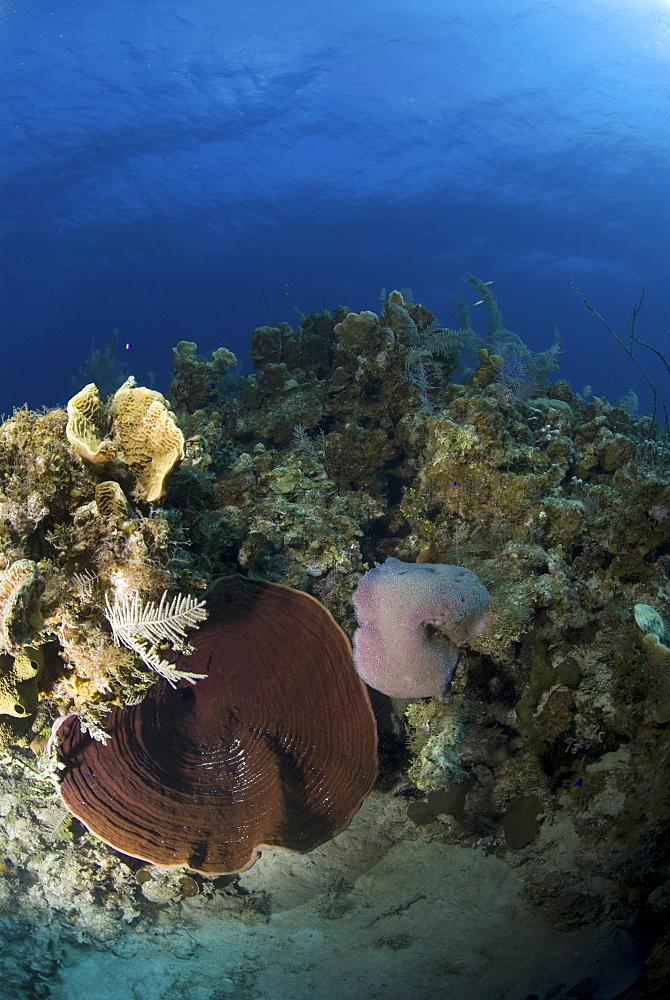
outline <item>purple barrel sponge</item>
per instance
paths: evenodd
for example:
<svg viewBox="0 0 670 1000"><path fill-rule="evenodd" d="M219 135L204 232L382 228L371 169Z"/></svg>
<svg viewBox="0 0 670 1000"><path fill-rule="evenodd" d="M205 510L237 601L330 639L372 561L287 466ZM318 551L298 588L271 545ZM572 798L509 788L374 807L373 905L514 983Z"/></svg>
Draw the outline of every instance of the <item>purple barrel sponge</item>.
<svg viewBox="0 0 670 1000"><path fill-rule="evenodd" d="M445 697L459 657L459 647L487 630L491 622L489 608L490 594L472 571L462 567L441 564L407 563L389 557L383 564L378 564L361 579L353 598L359 626L353 636L353 656L358 673L368 685L394 698Z"/></svg>

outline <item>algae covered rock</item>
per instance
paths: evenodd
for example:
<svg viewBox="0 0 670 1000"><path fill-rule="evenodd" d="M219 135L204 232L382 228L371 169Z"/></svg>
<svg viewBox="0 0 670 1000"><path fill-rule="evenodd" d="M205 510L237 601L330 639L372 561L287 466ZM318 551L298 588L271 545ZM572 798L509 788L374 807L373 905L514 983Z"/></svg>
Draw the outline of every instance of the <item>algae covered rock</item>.
<svg viewBox="0 0 670 1000"><path fill-rule="evenodd" d="M653 634L661 641L664 637L666 630L664 622L660 614L654 608L649 605L640 603L634 606L634 615L637 624L642 631L644 635Z"/></svg>
<svg viewBox="0 0 670 1000"><path fill-rule="evenodd" d="M368 351L379 350L382 345L382 335L378 316L374 313L369 311L358 313L350 313L339 323L335 327L335 335L337 339L337 351L355 355Z"/></svg>
<svg viewBox="0 0 670 1000"><path fill-rule="evenodd" d="M213 352L208 360L198 357L196 343L181 340L173 350L173 361L174 375L169 392L169 396L177 410L192 413L216 402L219 383L226 374L237 366L237 359L234 354L225 348L219 348Z"/></svg>
<svg viewBox="0 0 670 1000"><path fill-rule="evenodd" d="M647 714L656 724L663 725L670 721L670 648L663 643L655 633L651 632L643 636L643 645L649 668L647 679L647 689L649 697L649 703L647 707Z"/></svg>

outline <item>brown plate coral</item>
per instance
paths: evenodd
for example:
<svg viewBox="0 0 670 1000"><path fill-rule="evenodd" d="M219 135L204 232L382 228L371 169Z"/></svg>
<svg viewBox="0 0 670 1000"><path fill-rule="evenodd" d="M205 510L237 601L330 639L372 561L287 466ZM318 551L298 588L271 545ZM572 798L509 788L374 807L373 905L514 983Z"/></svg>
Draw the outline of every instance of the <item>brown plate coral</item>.
<svg viewBox="0 0 670 1000"><path fill-rule="evenodd" d="M66 717L57 732L59 756L65 766L60 791L67 808L101 839L126 854L163 866L185 866L204 873L232 873L251 867L264 845L306 851L331 838L345 828L371 788L377 775L376 728L365 687L355 672L348 639L325 608L312 597L288 587L231 576L219 581L207 598L209 618L194 634L195 652L187 658L175 653L174 663L208 675L194 685L182 680L175 689L163 680L151 688L138 706L112 709L105 721L106 745L83 733L76 715Z"/></svg>

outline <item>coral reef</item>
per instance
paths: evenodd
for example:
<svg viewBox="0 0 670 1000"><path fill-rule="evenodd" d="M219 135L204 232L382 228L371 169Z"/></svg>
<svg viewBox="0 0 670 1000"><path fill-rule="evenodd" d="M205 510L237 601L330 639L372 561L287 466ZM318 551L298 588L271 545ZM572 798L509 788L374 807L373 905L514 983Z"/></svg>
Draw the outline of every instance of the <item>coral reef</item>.
<svg viewBox="0 0 670 1000"><path fill-rule="evenodd" d="M506 329L489 287L473 278L466 291L485 305L488 329L477 335L464 298L457 329L436 326L430 311L392 291L378 313L337 309L308 315L295 330L287 324L258 327L251 336L254 374L222 388L235 359L224 349L203 361L186 341L175 350L175 376L169 401L128 383L106 404L89 385L64 410L17 411L0 426L0 538L3 705L0 739L14 773L23 773L56 716L74 710L91 733L102 729L109 709L136 703L156 678L130 649L114 644L104 600L158 602L165 591L198 597L216 577L234 572L304 590L323 603L350 636L356 626L352 599L359 581L376 562L460 567L475 575L491 595L489 627L470 640L453 672L451 700L374 697L381 738L382 794L398 793L409 821L438 841L484 851L520 869L525 895L555 927L596 925L605 919L631 924L653 904L660 932L670 934L667 782L670 778L670 694L667 690L667 635L648 610L640 628L631 609L645 605L662 621L670 621L670 478L668 446L651 419L597 397L584 399L563 380L550 385L559 342L537 355ZM166 446L147 453L153 430L133 443L135 400ZM43 652L44 666L23 680L29 648ZM117 871L114 891L133 909L126 878ZM559 833L570 848L555 850Z"/></svg>
<svg viewBox="0 0 670 1000"><path fill-rule="evenodd" d="M0 642L6 654L0 671L4 693L0 733L0 747L36 738L54 716L71 708L83 711L93 727L113 702L136 697L153 681L130 651L115 647L104 613L105 595L120 599L134 592L155 601L169 586L181 590L205 585L191 574L187 579L171 566L170 529L165 513L136 509L124 491L140 484L129 466L121 460L120 439L105 437L109 416L92 384L71 399L67 414L60 410L35 413L20 409L0 426L0 467L3 477L0 558L7 567L0 574ZM165 405L153 396L143 398L148 408L159 409L158 424L170 422ZM169 469L163 454L155 464L163 490ZM44 662L44 668L26 675L34 649ZM41 697L45 711L31 721ZM168 436L182 435L172 421ZM129 379L124 392L135 391Z"/></svg>

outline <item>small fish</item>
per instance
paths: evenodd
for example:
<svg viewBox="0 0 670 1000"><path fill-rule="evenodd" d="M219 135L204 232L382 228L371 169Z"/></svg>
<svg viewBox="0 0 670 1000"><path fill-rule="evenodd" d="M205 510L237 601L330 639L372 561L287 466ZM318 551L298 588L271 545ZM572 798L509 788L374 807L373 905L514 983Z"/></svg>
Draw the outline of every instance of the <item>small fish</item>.
<svg viewBox="0 0 670 1000"><path fill-rule="evenodd" d="M125 345L125 350L131 350L133 349L133 345L128 342Z"/></svg>
<svg viewBox="0 0 670 1000"><path fill-rule="evenodd" d="M489 281L483 283L484 286L487 286L493 283L494 283L493 279Z"/></svg>
<svg viewBox="0 0 670 1000"><path fill-rule="evenodd" d="M476 306L482 304L483 304L484 300L482 298L471 305Z"/></svg>
<svg viewBox="0 0 670 1000"><path fill-rule="evenodd" d="M281 294L285 296L289 296L291 293L288 291L282 291Z"/></svg>

